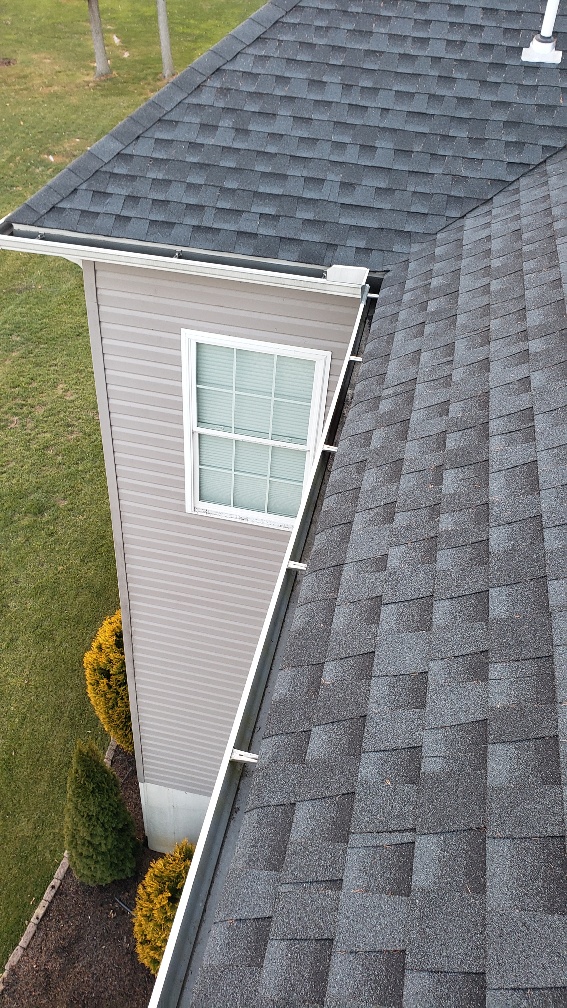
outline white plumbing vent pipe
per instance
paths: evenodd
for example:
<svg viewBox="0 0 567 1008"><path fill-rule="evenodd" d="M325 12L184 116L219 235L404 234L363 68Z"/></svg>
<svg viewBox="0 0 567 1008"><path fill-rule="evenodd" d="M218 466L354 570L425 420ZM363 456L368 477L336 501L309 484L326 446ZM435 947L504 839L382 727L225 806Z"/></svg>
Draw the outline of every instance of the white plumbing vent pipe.
<svg viewBox="0 0 567 1008"><path fill-rule="evenodd" d="M534 36L529 47L523 48L521 58L525 62L556 65L560 63L562 58L562 52L555 49L556 40L553 36L553 30L559 6L559 0L548 0L540 33Z"/></svg>

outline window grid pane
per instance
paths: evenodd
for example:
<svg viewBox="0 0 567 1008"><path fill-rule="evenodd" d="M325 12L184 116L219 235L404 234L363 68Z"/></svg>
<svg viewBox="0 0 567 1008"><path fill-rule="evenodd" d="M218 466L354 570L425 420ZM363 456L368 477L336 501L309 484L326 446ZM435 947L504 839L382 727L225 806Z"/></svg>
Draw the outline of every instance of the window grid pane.
<svg viewBox="0 0 567 1008"><path fill-rule="evenodd" d="M197 426L268 439L307 444L314 371L314 362L250 351L197 344ZM237 383L239 360L242 379ZM215 366L218 361L219 374L216 378ZM230 350L230 363L226 354ZM232 388L228 383L232 375ZM265 381L265 391L260 389Z"/></svg>
<svg viewBox="0 0 567 1008"><path fill-rule="evenodd" d="M285 449L277 446L240 441L236 438L224 438L208 433L199 435L200 464L199 469L199 498L202 503L214 503L286 517L295 517L300 503L306 460L306 450ZM224 446L229 444L231 449L227 452ZM220 452L214 442L219 442Z"/></svg>
<svg viewBox="0 0 567 1008"><path fill-rule="evenodd" d="M315 361L208 344L197 344L197 439L199 447L199 499L204 503L216 503L274 516L295 517L300 506L305 471L308 435L315 369Z"/></svg>
<svg viewBox="0 0 567 1008"><path fill-rule="evenodd" d="M196 380L198 385L225 389L229 391L233 388L234 380L234 364L235 352L233 348L200 343L197 345L196 360Z"/></svg>

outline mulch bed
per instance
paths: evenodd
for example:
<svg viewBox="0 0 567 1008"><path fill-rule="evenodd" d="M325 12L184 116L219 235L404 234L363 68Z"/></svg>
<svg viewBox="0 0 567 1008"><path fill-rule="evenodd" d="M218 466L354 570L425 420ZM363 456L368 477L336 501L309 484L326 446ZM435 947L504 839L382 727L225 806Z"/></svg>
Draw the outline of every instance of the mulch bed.
<svg viewBox="0 0 567 1008"><path fill-rule="evenodd" d="M4 991L0 995L0 1008L131 1008L147 1008L154 982L152 975L137 959L130 915L116 901L116 897L131 909L134 905L137 885L157 855L144 846L139 854L136 875L131 879L101 887L89 887L77 881L69 868L32 941L20 960L9 972ZM139 838L143 838L143 824L134 759L117 748L112 765L120 780L124 799L134 817Z"/></svg>

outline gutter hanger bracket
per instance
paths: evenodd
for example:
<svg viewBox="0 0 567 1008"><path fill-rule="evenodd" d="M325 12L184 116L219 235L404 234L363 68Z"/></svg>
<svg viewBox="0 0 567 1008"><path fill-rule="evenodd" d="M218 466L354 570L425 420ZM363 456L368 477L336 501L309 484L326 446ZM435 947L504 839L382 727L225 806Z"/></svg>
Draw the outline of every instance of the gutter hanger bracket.
<svg viewBox="0 0 567 1008"><path fill-rule="evenodd" d="M334 446L324 444L322 448L323 451L331 452L332 453L336 453L338 449Z"/></svg>
<svg viewBox="0 0 567 1008"><path fill-rule="evenodd" d="M256 764L258 760L258 754L251 753L237 749L233 749L230 758L231 762L248 763Z"/></svg>
<svg viewBox="0 0 567 1008"><path fill-rule="evenodd" d="M299 571L305 571L308 566L304 563L299 562L290 560L287 565L288 569Z"/></svg>

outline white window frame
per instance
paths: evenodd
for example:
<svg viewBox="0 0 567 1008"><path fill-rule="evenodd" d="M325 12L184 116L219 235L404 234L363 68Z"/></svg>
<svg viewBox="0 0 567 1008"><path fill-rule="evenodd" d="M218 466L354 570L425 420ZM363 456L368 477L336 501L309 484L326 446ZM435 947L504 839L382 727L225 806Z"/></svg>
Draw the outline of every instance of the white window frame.
<svg viewBox="0 0 567 1008"><path fill-rule="evenodd" d="M314 456L322 431L331 360L330 352L187 329L181 329L181 336L185 480L185 500L187 512L228 520L283 529L292 529L295 519L290 517L267 514L230 506L199 501L198 495L199 481L199 469L196 382L196 343L203 343L269 354L301 358L313 361L315 365L308 434L306 446L298 446L288 442L279 442L282 448L301 451L306 457L305 471L302 494L302 502L309 488L309 478ZM265 444L267 439L239 436L239 439L254 443ZM218 434L222 436L223 432L207 429L201 433Z"/></svg>

